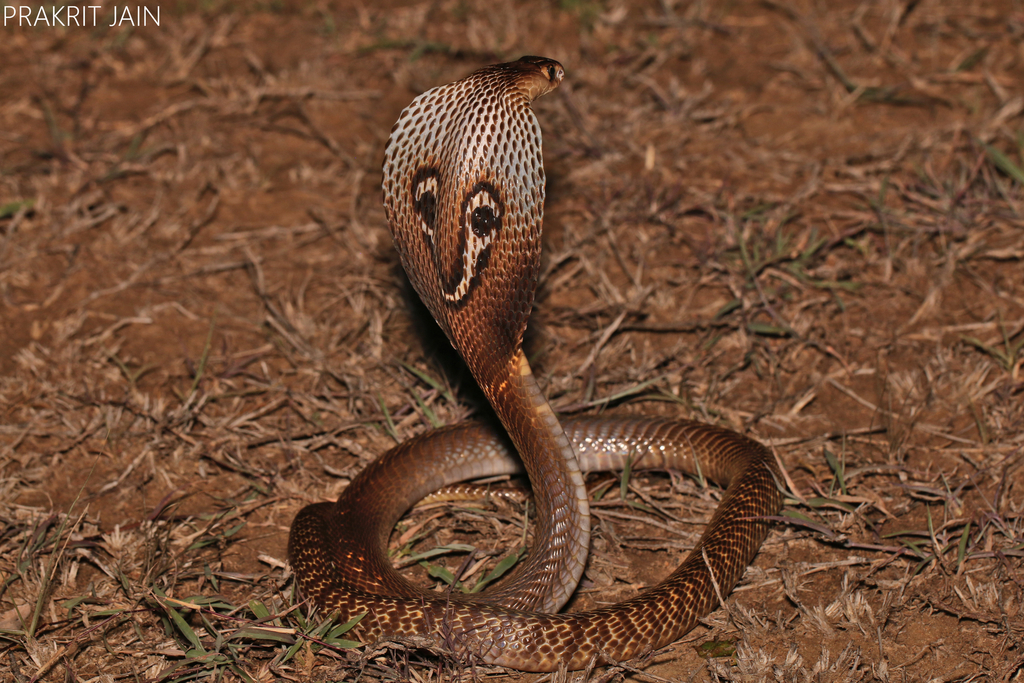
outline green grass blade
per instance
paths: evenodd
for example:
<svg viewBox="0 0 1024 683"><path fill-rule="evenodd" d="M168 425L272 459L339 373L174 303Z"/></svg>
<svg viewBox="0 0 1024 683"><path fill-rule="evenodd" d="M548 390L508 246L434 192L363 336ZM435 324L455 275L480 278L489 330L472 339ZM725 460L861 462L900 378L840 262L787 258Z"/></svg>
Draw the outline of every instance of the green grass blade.
<svg viewBox="0 0 1024 683"><path fill-rule="evenodd" d="M509 570L517 564L525 552L525 548L520 548L517 552L507 555L499 561L493 569L471 589L470 593L476 593L480 591L488 585L500 578Z"/></svg>
<svg viewBox="0 0 1024 683"><path fill-rule="evenodd" d="M1024 171L1001 151L987 144L983 144L989 158L995 165L998 168L1018 183L1024 186Z"/></svg>

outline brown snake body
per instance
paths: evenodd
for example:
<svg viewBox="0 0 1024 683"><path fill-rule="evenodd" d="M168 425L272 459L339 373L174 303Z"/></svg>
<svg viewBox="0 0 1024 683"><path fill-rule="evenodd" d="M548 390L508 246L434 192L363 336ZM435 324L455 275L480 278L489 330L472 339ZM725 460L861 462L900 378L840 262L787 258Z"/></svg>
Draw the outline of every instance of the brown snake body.
<svg viewBox="0 0 1024 683"><path fill-rule="evenodd" d="M564 429L541 393L520 347L538 278L544 183L540 130L529 102L560 84L563 68L552 60L526 56L517 62L486 67L463 80L425 92L403 112L392 132L384 159L385 208L400 256L412 284L473 373L505 427L512 445L484 425L464 425L433 431L397 446L358 474L337 502L306 506L295 519L289 539L289 557L303 595L327 611L339 611L342 620L366 613L356 631L365 642L384 636L419 635L487 662L529 671L550 671L563 664L574 670L594 661L619 661L672 642L694 626L735 585L767 534L766 518L781 508L780 474L774 458L761 444L728 430L687 421L583 418L566 421ZM589 544L589 509L581 470L621 469L628 458L636 466L698 473L728 488L694 551L664 582L620 604L588 612L551 615L565 604L582 575ZM425 494L457 481L519 471L524 466L534 491L538 519L533 550L501 588L473 598L427 591L407 583L392 567L383 546L399 517Z"/></svg>

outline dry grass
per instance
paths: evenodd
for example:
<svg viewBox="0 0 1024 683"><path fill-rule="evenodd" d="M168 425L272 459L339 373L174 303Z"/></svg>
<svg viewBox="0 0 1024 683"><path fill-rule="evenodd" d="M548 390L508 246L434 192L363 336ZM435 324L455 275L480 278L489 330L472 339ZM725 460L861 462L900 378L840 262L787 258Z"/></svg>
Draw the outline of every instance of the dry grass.
<svg viewBox="0 0 1024 683"><path fill-rule="evenodd" d="M310 3L163 9L161 26L130 29L3 28L0 53L0 681L131 681L488 678L504 674L397 643L348 650L342 630L295 607L284 560L288 524L301 505L337 495L354 472L398 439L482 411L477 392L410 294L393 254L379 201L379 162L392 121L416 93L488 63L538 53L563 61L569 76L562 89L538 102L549 177L545 270L528 348L550 397L563 411L641 412L700 417L772 443L791 474L794 498L738 591L684 641L641 660L584 673L591 680L753 681L1024 681L1024 377L1024 94L1024 14L1018 2L734 3L575 1L541 5L467 0L409 5ZM665 574L694 539L718 494L669 475L633 475L624 501L615 474L592 478L601 498L593 557L574 609L620 599ZM431 581L408 555L456 544L429 561L456 572L473 546L472 584L525 538L521 504L417 509L392 538L414 577ZM735 656L701 659L695 644L734 640Z"/></svg>

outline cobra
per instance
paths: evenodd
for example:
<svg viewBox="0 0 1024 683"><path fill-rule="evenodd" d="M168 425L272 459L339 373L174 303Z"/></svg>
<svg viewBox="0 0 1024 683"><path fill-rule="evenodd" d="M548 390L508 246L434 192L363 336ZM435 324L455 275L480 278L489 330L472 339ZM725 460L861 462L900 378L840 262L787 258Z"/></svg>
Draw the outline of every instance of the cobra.
<svg viewBox="0 0 1024 683"><path fill-rule="evenodd" d="M486 67L461 80L423 93L404 110L392 131L384 159L384 206L400 258L410 281L473 374L503 424L507 437L484 425L470 423L429 432L393 448L358 474L336 502L313 504L300 511L290 531L289 556L302 596L344 620L364 614L355 631L365 643L381 637L417 635L481 661L532 672L624 660L674 641L687 632L733 588L767 536L769 517L781 509L780 472L772 454L752 439L718 427L681 420L621 418L559 420L541 392L523 352L522 341L538 281L545 182L540 128L529 103L560 85L564 73L561 64L545 58L525 57L515 62ZM589 547L591 521L582 471L623 468L628 458L635 468L671 469L700 474L725 487L723 498L694 549L664 582L619 604L591 611L557 614L581 579ZM533 490L538 518L531 552L500 588L472 599L456 592L438 593L411 585L393 569L384 545L397 520L420 498L444 486L469 479L516 472L526 470Z"/></svg>

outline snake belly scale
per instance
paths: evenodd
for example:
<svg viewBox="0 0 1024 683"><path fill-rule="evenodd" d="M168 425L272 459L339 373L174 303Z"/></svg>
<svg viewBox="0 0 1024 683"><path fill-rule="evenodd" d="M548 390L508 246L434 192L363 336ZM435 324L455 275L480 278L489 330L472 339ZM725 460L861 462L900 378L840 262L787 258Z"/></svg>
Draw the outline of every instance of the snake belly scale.
<svg viewBox="0 0 1024 683"><path fill-rule="evenodd" d="M539 389L520 346L538 280L545 183L540 128L529 103L558 86L564 73L557 61L526 56L517 62L488 66L459 81L424 92L405 109L392 131L384 157L384 206L399 255L411 283L472 372L504 426L507 436L479 423L442 428L402 443L362 470L336 502L307 505L293 521L288 555L302 595L328 612L338 611L342 620L365 614L354 633L366 643L380 637L418 635L484 662L529 671L582 668L593 662L621 661L677 640L733 588L768 533L766 519L781 509L780 473L773 455L759 443L723 428L682 420L619 418L578 418L560 422ZM555 614L570 597L582 575L589 546L590 518L582 471L623 468L628 458L635 468L672 469L701 474L727 488L696 547L665 581L622 603L588 612ZM533 488L537 517L532 550L500 588L474 597L433 592L411 585L392 568L384 545L397 520L420 498L450 483L525 470Z"/></svg>

